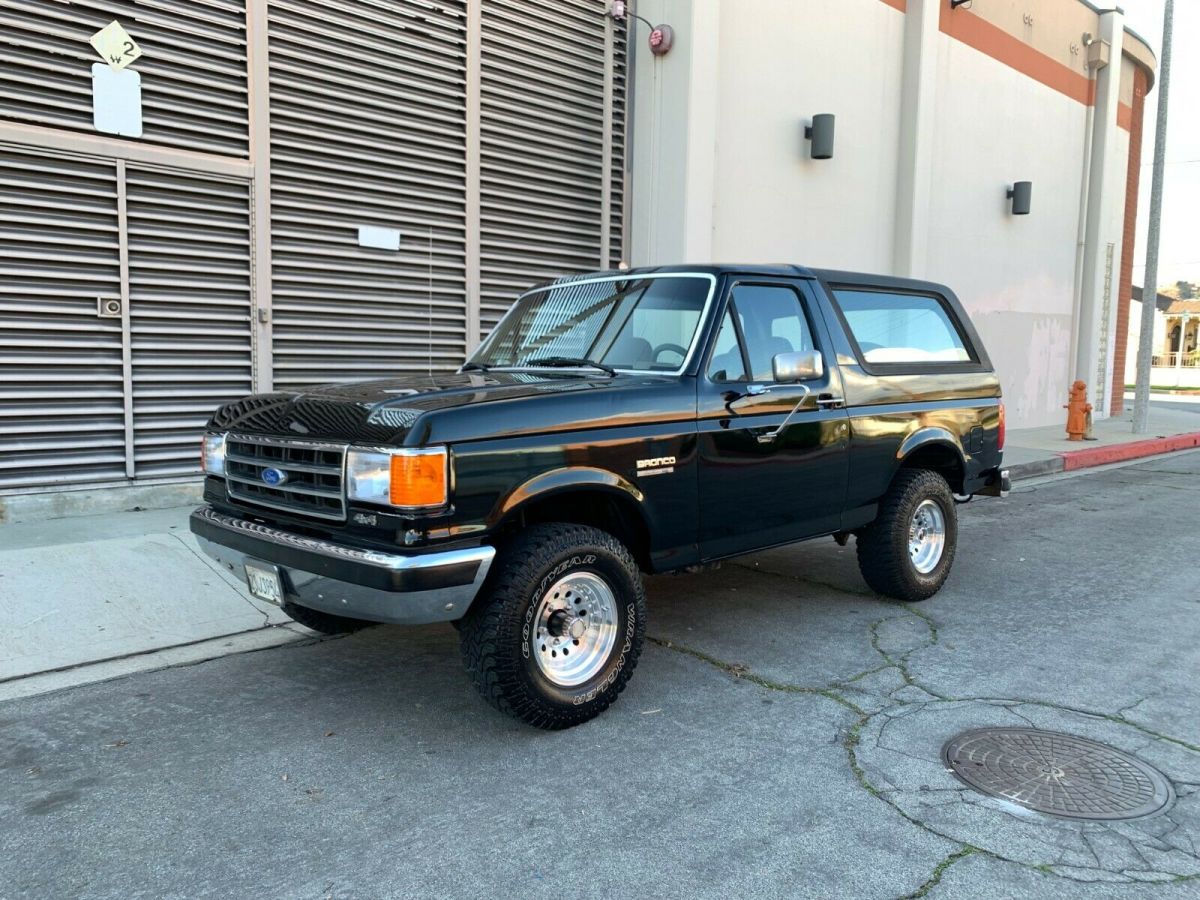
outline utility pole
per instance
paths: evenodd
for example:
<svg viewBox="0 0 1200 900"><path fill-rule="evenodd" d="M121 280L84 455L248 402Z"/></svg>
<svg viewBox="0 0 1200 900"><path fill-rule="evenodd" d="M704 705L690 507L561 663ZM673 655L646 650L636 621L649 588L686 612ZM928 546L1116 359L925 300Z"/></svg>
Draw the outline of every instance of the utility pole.
<svg viewBox="0 0 1200 900"><path fill-rule="evenodd" d="M1133 432L1139 434L1148 433L1153 344L1154 320L1156 310L1161 219L1168 119L1169 86L1171 62L1174 0L1165 0L1164 19L1158 87L1158 100L1146 264L1144 277L1134 407Z"/></svg>

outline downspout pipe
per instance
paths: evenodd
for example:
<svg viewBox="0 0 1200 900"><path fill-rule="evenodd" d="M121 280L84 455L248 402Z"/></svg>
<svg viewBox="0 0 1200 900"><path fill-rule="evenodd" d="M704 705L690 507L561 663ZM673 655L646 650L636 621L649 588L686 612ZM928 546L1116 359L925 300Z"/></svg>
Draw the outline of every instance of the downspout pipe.
<svg viewBox="0 0 1200 900"><path fill-rule="evenodd" d="M1095 114L1096 74L1093 68L1089 73L1089 102L1086 111L1083 151L1083 160L1077 228L1077 244L1076 248L1072 305L1072 321L1078 324L1080 320L1087 241L1086 236L1093 149L1093 134ZM1066 375L1068 384L1073 380L1080 338L1078 326L1071 331L1070 351ZM1085 42L1085 47L1091 42L1092 38Z"/></svg>
<svg viewBox="0 0 1200 900"><path fill-rule="evenodd" d="M1115 251L1110 262L1106 248L1111 243L1115 250L1119 242L1113 232L1113 223L1119 219L1116 192L1107 189L1117 174L1117 111L1119 103L1123 29L1123 15L1118 9L1101 12L1099 37L1109 45L1109 64L1097 67L1094 83L1094 111L1091 131L1092 137L1080 297L1076 327L1074 379L1085 381L1098 418L1107 417L1108 364L1112 354L1102 354L1101 348L1107 341L1111 323L1105 313L1110 310L1118 260Z"/></svg>

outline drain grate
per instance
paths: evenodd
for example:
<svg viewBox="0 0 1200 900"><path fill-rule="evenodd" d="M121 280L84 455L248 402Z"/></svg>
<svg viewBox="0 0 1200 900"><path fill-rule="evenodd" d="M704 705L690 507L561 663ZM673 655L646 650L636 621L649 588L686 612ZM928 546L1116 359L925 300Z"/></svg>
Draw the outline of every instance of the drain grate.
<svg viewBox="0 0 1200 900"><path fill-rule="evenodd" d="M1039 729L1002 727L971 730L952 738L943 749L943 758L949 770L970 787L1036 811L1063 818L1094 820L1119 820L1139 818L1165 811L1175 799L1171 784L1161 773L1134 757L1109 746L1084 738Z"/></svg>

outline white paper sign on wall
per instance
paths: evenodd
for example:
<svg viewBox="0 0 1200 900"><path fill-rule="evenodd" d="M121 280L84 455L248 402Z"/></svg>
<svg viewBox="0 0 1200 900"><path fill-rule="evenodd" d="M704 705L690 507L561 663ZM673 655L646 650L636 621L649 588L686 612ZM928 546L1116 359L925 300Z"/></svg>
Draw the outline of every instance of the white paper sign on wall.
<svg viewBox="0 0 1200 900"><path fill-rule="evenodd" d="M93 47L111 68L118 71L123 69L142 55L142 50L118 21L114 20L91 37L90 42Z"/></svg>
<svg viewBox="0 0 1200 900"><path fill-rule="evenodd" d="M141 82L140 74L134 70L118 70L101 63L95 63L92 67L93 105L93 124L99 132L127 137L140 138L143 134Z"/></svg>
<svg viewBox="0 0 1200 900"><path fill-rule="evenodd" d="M358 243L362 247L396 251L400 249L401 233L398 229L367 225L361 225L358 229Z"/></svg>

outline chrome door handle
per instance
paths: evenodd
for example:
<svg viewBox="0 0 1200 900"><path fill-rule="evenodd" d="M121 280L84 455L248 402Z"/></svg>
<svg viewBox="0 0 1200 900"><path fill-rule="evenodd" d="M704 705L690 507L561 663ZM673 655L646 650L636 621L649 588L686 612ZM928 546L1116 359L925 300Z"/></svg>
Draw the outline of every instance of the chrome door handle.
<svg viewBox="0 0 1200 900"><path fill-rule="evenodd" d="M834 409L842 408L844 405L844 398L834 396L830 394L822 394L817 397L816 404L820 407Z"/></svg>

